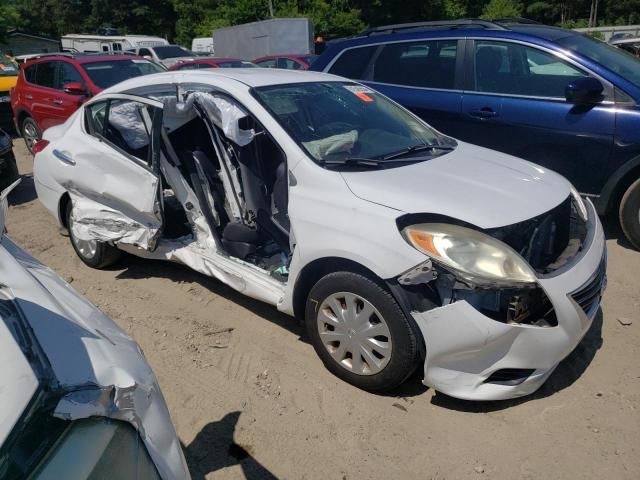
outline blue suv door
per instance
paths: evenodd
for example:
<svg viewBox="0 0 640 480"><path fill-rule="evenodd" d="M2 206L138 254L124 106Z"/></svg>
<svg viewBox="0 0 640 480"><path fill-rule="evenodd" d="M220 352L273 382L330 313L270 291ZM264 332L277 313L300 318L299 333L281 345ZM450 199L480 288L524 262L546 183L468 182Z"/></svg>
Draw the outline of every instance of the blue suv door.
<svg viewBox="0 0 640 480"><path fill-rule="evenodd" d="M462 99L462 128L458 135L460 139L527 159L560 173L572 181L581 192L598 194L606 180L605 171L608 160L612 154L615 126L615 108L613 100L613 90L605 81L605 96L602 102L594 105L575 105L565 100L565 87L575 79L591 75L587 71L552 52L534 46L506 40L477 40L469 42L467 60L468 84Z"/></svg>
<svg viewBox="0 0 640 480"><path fill-rule="evenodd" d="M453 39L429 39L397 41L348 49L340 54L327 70L331 73L359 80L384 94L411 110L437 129L456 136L461 126L460 111L462 96L462 80L460 73L464 65L462 52L460 47L465 41Z"/></svg>

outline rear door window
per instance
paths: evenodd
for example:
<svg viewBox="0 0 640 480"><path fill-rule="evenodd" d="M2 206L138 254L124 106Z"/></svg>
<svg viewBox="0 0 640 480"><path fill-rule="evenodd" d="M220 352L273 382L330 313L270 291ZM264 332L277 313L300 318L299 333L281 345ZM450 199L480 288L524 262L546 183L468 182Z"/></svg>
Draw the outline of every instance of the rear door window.
<svg viewBox="0 0 640 480"><path fill-rule="evenodd" d="M87 107L85 116L87 129L91 135L106 141L121 152L134 157L148 165L151 165L150 150L151 135L149 131L151 114L148 110L147 105L138 102L127 100L110 100L108 101L95 103ZM145 110L147 114L147 121L145 121Z"/></svg>
<svg viewBox="0 0 640 480"><path fill-rule="evenodd" d="M392 43L385 45L375 61L372 74L373 81L383 83L426 88L449 89L455 89L455 78L457 51L457 40L440 40L438 41L427 41Z"/></svg>
<svg viewBox="0 0 640 480"><path fill-rule="evenodd" d="M374 46L362 47L345 50L338 58L329 69L329 73L342 76L353 79L363 79L369 64L378 47L377 45Z"/></svg>
<svg viewBox="0 0 640 480"><path fill-rule="evenodd" d="M540 97L565 98L565 87L575 79L589 75L585 72L553 54L548 52L520 44L495 41L476 41L474 50L475 66L475 90L481 92Z"/></svg>
<svg viewBox="0 0 640 480"><path fill-rule="evenodd" d="M36 73L38 64L27 67L24 71L25 80L30 83L36 83Z"/></svg>
<svg viewBox="0 0 640 480"><path fill-rule="evenodd" d="M56 64L59 62L51 61L47 61L45 62L41 62L37 64L37 68L35 76L35 83L41 86L51 88L55 88L56 84Z"/></svg>

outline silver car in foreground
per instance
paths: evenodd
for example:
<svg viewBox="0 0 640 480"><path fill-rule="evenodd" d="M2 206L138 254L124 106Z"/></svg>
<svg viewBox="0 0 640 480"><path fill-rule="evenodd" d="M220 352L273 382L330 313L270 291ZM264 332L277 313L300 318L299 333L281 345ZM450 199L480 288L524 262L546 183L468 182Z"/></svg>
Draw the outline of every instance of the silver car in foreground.
<svg viewBox="0 0 640 480"><path fill-rule="evenodd" d="M165 402L153 372L144 358L139 346L108 318L53 272L21 249L3 234L9 188L1 194L0 219L0 372L0 479L89 479L102 478L125 479L190 479L189 472Z"/></svg>

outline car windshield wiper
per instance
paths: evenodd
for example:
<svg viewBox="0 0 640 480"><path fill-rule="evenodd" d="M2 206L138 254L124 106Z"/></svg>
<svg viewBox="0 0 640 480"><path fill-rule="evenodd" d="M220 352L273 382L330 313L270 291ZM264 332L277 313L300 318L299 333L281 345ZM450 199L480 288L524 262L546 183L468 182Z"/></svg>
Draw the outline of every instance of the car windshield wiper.
<svg viewBox="0 0 640 480"><path fill-rule="evenodd" d="M321 165L326 166L351 166L373 168L383 167L399 163L413 163L425 160L427 158L421 157L415 157L404 159L377 159L361 157L345 157L338 159L330 159L321 161Z"/></svg>
<svg viewBox="0 0 640 480"><path fill-rule="evenodd" d="M439 145L434 145L420 144L408 147L399 151L388 154L382 157L384 161L385 160L389 160L399 158L403 156L417 152L428 150L437 150L450 151L455 148L451 146Z"/></svg>
<svg viewBox="0 0 640 480"><path fill-rule="evenodd" d="M365 167L374 168L379 167L384 165L384 160L373 159L369 158L359 157L343 157L345 158L333 159L326 159L321 161L321 165L332 166L339 165Z"/></svg>

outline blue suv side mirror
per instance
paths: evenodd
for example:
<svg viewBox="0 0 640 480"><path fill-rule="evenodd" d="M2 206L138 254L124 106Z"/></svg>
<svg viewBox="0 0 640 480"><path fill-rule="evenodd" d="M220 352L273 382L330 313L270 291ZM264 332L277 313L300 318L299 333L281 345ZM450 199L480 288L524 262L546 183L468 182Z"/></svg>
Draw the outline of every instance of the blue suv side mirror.
<svg viewBox="0 0 640 480"><path fill-rule="evenodd" d="M578 104L590 104L599 103L604 98L603 94L604 86L598 79L591 77L580 77L568 84L565 89L565 97L568 102Z"/></svg>

